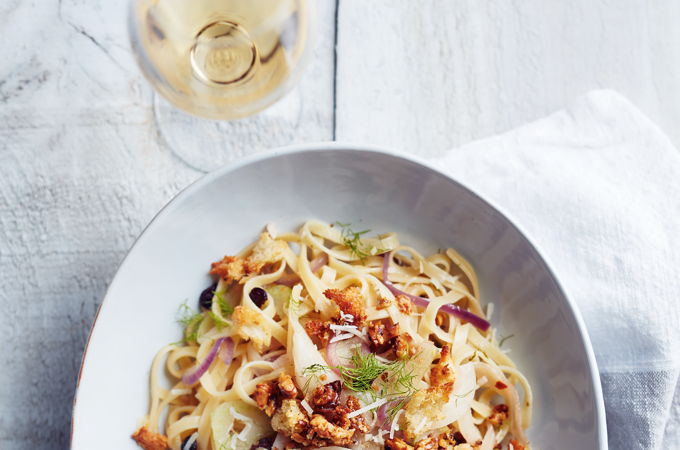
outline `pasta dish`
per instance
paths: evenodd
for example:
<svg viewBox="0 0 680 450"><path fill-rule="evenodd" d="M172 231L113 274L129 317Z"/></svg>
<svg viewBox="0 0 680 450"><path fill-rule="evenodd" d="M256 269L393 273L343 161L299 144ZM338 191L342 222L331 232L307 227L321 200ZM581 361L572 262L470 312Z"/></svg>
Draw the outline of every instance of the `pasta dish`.
<svg viewBox="0 0 680 450"><path fill-rule="evenodd" d="M278 233L269 225L256 241L234 256L226 256L210 265L215 282L200 294L198 307L183 305L179 315L184 328L181 342L167 345L158 352L151 365L149 410L132 437L145 450L367 449L408 450L521 450L531 448L524 432L531 422L532 394L528 382L509 357L489 320L494 304L481 305L477 277L471 265L453 248L441 249L427 257L400 242L395 232L369 237L370 231L354 231L349 224L329 224L311 219L295 233Z"/></svg>

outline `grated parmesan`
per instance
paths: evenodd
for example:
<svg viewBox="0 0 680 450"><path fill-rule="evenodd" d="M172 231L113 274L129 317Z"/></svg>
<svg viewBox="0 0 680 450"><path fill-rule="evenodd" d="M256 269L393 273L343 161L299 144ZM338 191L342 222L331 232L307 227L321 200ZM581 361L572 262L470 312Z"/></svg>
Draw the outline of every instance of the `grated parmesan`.
<svg viewBox="0 0 680 450"><path fill-rule="evenodd" d="M301 405L309 415L311 415L313 414L313 410L307 401L303 399L300 403L301 403Z"/></svg>
<svg viewBox="0 0 680 450"><path fill-rule="evenodd" d="M276 238L278 234L278 230L275 223L268 223L265 228L265 229L273 239L277 239Z"/></svg>
<svg viewBox="0 0 680 450"><path fill-rule="evenodd" d="M349 419L353 418L366 412L376 408L379 407L387 402L387 400L385 399L380 399L364 407L350 413L345 416Z"/></svg>
<svg viewBox="0 0 680 450"><path fill-rule="evenodd" d="M400 429L398 423L398 421L402 413L404 413L404 409L400 409L395 415L390 427L390 439L394 439L394 433Z"/></svg>
<svg viewBox="0 0 680 450"><path fill-rule="evenodd" d="M171 389L170 392L171 395L176 396L191 394L193 390L189 389L181 389L175 388L177 389Z"/></svg>
<svg viewBox="0 0 680 450"><path fill-rule="evenodd" d="M495 307L494 303L491 302L487 304L486 313L487 319L490 320L493 314Z"/></svg>
<svg viewBox="0 0 680 450"><path fill-rule="evenodd" d="M366 329L362 329L360 332L355 325L341 325L331 324L329 328L337 335L341 332L351 333L356 336L364 340L365 340Z"/></svg>
<svg viewBox="0 0 680 450"><path fill-rule="evenodd" d="M330 339L329 343L333 343L335 342L344 340L349 339L355 337L355 335L350 333L345 333L343 334L339 334Z"/></svg>
<svg viewBox="0 0 680 450"><path fill-rule="evenodd" d="M337 333L341 331L350 332L358 332L358 330L356 325L344 325L332 324L328 327L332 330Z"/></svg>

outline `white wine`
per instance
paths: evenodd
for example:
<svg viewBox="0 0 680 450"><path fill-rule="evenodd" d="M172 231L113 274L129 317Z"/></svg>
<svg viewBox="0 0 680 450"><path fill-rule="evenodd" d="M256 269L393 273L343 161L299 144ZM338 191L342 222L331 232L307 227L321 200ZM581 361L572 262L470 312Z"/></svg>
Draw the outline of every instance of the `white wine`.
<svg viewBox="0 0 680 450"><path fill-rule="evenodd" d="M296 80L302 65L309 39L309 2L304 0L139 0L133 2L132 19L132 41L144 72L160 93L174 105L189 113L215 119L230 119L242 117L261 110L280 98Z"/></svg>

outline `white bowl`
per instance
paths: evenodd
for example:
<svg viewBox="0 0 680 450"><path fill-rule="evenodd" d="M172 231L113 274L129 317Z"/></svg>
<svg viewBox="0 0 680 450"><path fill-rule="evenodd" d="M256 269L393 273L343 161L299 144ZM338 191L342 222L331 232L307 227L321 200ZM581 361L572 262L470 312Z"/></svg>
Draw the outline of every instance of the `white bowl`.
<svg viewBox="0 0 680 450"><path fill-rule="evenodd" d="M482 301L497 305L492 321L502 335L515 335L508 343L515 361L528 378L535 392L534 421L528 434L536 449L607 449L603 401L595 360L583 322L573 303L567 298L551 270L524 233L504 215L486 201L452 179L414 158L374 149L338 144L318 144L285 148L245 159L209 174L183 191L158 214L129 252L111 284L92 331L82 367L75 401L72 428L72 449L137 449L130 436L147 409L149 364L159 347L179 339L181 330L174 320L178 306L185 300L195 304L200 291L210 284L209 263L237 250L255 239L262 226L273 221L281 229L293 229L309 218L347 222L378 231L397 231L402 241L426 252L451 245L461 251L479 271Z"/></svg>

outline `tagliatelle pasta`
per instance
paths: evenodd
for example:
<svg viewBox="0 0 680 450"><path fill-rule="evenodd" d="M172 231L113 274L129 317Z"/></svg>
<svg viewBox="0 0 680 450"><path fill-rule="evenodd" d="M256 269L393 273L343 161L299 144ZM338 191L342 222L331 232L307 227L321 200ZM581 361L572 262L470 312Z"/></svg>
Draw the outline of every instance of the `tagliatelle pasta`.
<svg viewBox="0 0 680 450"><path fill-rule="evenodd" d="M210 273L216 277L216 283L201 294L199 313L183 315L184 333L182 342L162 347L151 364L149 411L132 437L145 449L202 450L292 449L296 448L417 450L434 449L530 449L525 433L531 422L532 394L528 382L503 349L485 315L474 269L455 249L445 249L428 256L400 243L394 232L369 238L368 231L354 231L346 224L329 224L311 219L295 233L276 234L269 226L256 242L235 256L227 256L212 264Z"/></svg>

